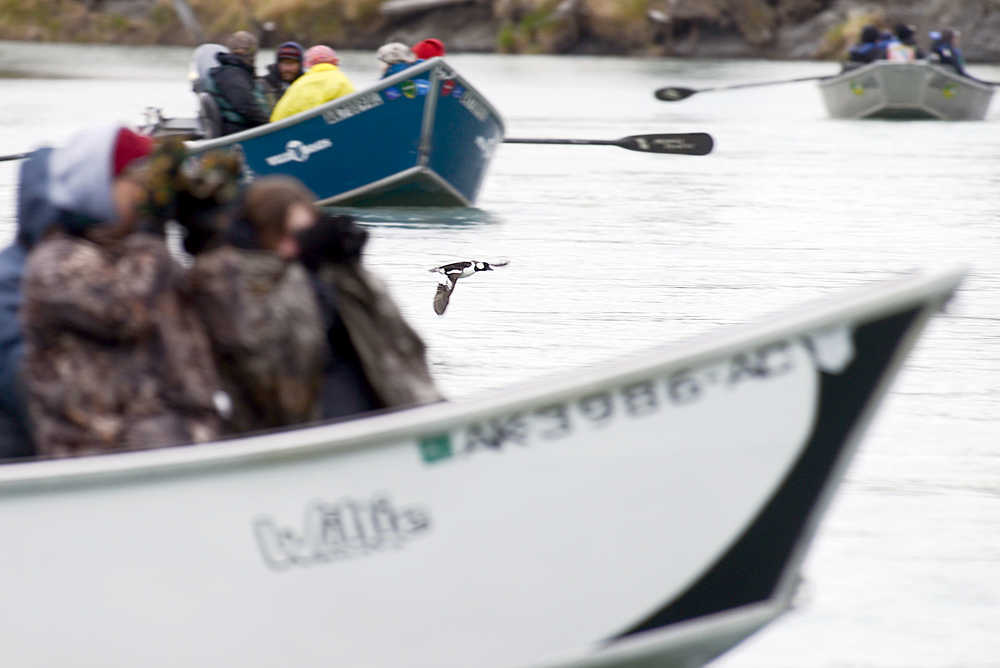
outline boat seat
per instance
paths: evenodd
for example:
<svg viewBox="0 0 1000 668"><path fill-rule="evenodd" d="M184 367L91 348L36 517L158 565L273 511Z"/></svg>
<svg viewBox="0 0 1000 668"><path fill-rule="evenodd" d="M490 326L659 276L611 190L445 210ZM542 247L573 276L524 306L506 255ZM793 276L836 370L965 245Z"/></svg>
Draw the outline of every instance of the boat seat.
<svg viewBox="0 0 1000 668"><path fill-rule="evenodd" d="M197 95L199 102L199 107L198 118L203 129L205 138L215 138L222 135L222 131L221 114L217 103L212 95L206 92L199 92Z"/></svg>

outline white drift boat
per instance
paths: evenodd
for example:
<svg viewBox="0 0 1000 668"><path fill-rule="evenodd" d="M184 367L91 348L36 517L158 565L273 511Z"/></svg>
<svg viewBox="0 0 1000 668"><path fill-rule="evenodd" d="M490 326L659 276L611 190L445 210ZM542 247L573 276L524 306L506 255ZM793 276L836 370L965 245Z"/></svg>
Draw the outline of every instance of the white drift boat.
<svg viewBox="0 0 1000 668"><path fill-rule="evenodd" d="M958 74L950 68L923 62L907 63L884 61L877 61L820 81L819 86L829 114L835 118L881 118L963 120L984 120L993 95L993 87Z"/></svg>
<svg viewBox="0 0 1000 668"><path fill-rule="evenodd" d="M702 665L787 609L807 543L878 400L929 316L951 296L962 277L958 271L904 279L803 308L754 326L469 400L207 445L0 466L0 525L8 539L0 555L0 583L6 612L0 631L5 666L242 666L456 667Z"/></svg>

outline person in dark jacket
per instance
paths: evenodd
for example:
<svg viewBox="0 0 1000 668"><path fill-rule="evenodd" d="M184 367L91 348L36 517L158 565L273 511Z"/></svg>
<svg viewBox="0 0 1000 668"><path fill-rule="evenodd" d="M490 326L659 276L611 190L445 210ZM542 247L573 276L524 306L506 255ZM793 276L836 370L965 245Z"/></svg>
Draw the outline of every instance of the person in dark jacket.
<svg viewBox="0 0 1000 668"><path fill-rule="evenodd" d="M220 53L216 56L219 66L210 70L206 87L218 104L222 120L221 129L223 136L262 125L269 121L268 104L257 85L254 65L258 46L256 37L245 31L240 31L233 34L226 43L230 53Z"/></svg>
<svg viewBox="0 0 1000 668"><path fill-rule="evenodd" d="M275 62L268 66L267 73L260 81L260 85L269 105L269 110L273 110L274 106L291 84L303 74L303 62L304 48L296 42L290 41L280 45L276 51Z"/></svg>
<svg viewBox="0 0 1000 668"><path fill-rule="evenodd" d="M862 30L859 43L852 47L849 52L848 61L856 63L869 63L885 58L885 50L881 40L881 34L878 28L873 25L867 25Z"/></svg>
<svg viewBox="0 0 1000 668"><path fill-rule="evenodd" d="M966 71L964 57L958 45L960 38L960 32L953 29L946 29L939 32L934 31L929 34L932 41L931 50L931 59L939 64L951 66L959 75L970 76Z"/></svg>
<svg viewBox="0 0 1000 668"><path fill-rule="evenodd" d="M318 215L314 223L305 227L297 236L299 260L310 273L320 309L324 319L330 356L325 367L321 400L322 417L327 419L343 417L383 408L401 408L439 401L443 399L434 382L427 365L425 344L407 323L381 281L362 266L361 253L369 235L348 216Z"/></svg>
<svg viewBox="0 0 1000 668"><path fill-rule="evenodd" d="M112 193L114 176L134 160L149 153L151 141L115 124L82 131L72 136L62 148L38 148L21 164L17 200L17 230L14 242L0 254L0 459L29 456L36 453L28 416L28 403L24 372L25 340L22 324L22 281L28 256L51 229L61 227L78 234L109 215L113 208ZM101 164L106 169L94 169Z"/></svg>
<svg viewBox="0 0 1000 668"><path fill-rule="evenodd" d="M920 48L916 41L916 31L914 26L900 23L894 27L894 39L887 48L887 57L889 60L906 62L925 59L927 56L926 52Z"/></svg>

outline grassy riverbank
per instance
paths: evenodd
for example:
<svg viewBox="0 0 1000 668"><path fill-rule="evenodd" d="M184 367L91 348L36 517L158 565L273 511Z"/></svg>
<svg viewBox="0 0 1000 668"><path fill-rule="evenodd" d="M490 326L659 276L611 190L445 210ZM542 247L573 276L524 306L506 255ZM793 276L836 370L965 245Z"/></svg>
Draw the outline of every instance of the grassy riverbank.
<svg viewBox="0 0 1000 668"><path fill-rule="evenodd" d="M193 44L202 39L216 41L238 29L250 29L258 32L300 36L303 41L343 41L350 34L365 37L380 27L379 0L253 0L187 0L200 26L200 34L182 22L170 0L101 1L59 0L0 0L0 39L43 41L145 44Z"/></svg>
<svg viewBox="0 0 1000 668"><path fill-rule="evenodd" d="M327 42L338 48L372 49L391 39L410 41L434 35L443 39L451 50L520 53L581 53L691 57L840 58L865 23L873 22L887 27L899 22L915 24L922 36L929 30L953 25L963 32L963 46L969 60L1000 60L1000 45L993 37L1000 29L1000 0L923 0L919 4L908 0L667 0L478 0L414 13L388 16L381 12L382 0L187 0L198 27L182 22L172 0L0 0L0 39L76 42L191 45L203 41L219 41L236 29L249 29L261 35L266 46L293 38L305 43Z"/></svg>

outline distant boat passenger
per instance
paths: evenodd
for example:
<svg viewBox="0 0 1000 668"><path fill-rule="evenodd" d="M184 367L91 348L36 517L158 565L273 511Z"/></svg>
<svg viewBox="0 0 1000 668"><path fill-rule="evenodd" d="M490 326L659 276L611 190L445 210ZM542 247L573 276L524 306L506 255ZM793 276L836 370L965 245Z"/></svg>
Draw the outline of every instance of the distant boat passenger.
<svg viewBox="0 0 1000 668"><path fill-rule="evenodd" d="M247 31L240 31L233 34L226 43L230 53L220 53L216 56L219 66L210 70L206 83L207 92L211 93L219 108L221 119L221 135L227 135L268 123L267 103L257 86L254 66L258 45L257 38Z"/></svg>
<svg viewBox="0 0 1000 668"><path fill-rule="evenodd" d="M400 42L392 42L384 45L379 48L376 53L377 60L381 62L383 70L381 78L385 78L393 75L413 65L417 61L417 57L411 49L406 45Z"/></svg>
<svg viewBox="0 0 1000 668"><path fill-rule="evenodd" d="M965 76L969 76L965 69L965 61L961 50L958 46L960 38L960 32L953 29L946 29L939 32L933 31L929 34L932 41L930 59L935 62L953 67L958 74Z"/></svg>
<svg viewBox="0 0 1000 668"><path fill-rule="evenodd" d="M888 60L898 62L911 62L915 60L926 58L926 54L916 43L916 32L914 27L906 24L897 24L894 29L894 38L887 47L886 52L886 56Z"/></svg>
<svg viewBox="0 0 1000 668"><path fill-rule="evenodd" d="M884 49L880 42L880 31L875 25L866 25L861 32L860 42L850 49L848 59L850 62L861 63L869 63L885 58L885 53Z"/></svg>
<svg viewBox="0 0 1000 668"><path fill-rule="evenodd" d="M443 42L436 38L429 38L417 43L412 47L413 53L418 60L427 60L436 57L443 57L445 54L445 48Z"/></svg>
<svg viewBox="0 0 1000 668"><path fill-rule="evenodd" d="M273 110L273 108L289 87L295 81L304 73L303 64L304 48L296 42L290 41L280 45L276 51L275 62L268 66L266 75L260 79L260 86L269 105L269 110Z"/></svg>
<svg viewBox="0 0 1000 668"><path fill-rule="evenodd" d="M354 92L355 87L345 74L339 69L339 58L333 48L325 45L317 45L309 48L304 55L305 73L290 85L273 110L270 119L273 122L295 115Z"/></svg>

